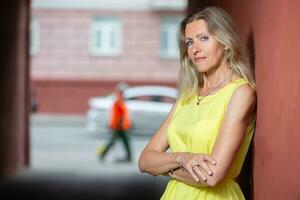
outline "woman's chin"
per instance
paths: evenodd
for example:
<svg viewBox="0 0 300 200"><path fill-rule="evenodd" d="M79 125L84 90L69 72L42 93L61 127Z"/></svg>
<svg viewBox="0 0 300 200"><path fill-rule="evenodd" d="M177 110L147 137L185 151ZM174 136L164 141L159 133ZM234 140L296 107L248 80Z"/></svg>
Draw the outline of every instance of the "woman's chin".
<svg viewBox="0 0 300 200"><path fill-rule="evenodd" d="M197 71L201 73L204 73L209 71L209 69L208 68L200 67L197 66Z"/></svg>

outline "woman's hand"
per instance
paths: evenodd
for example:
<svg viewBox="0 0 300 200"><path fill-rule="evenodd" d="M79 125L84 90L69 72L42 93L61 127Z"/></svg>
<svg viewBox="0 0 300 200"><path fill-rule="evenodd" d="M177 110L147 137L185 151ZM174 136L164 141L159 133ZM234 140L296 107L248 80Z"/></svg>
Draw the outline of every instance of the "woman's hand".
<svg viewBox="0 0 300 200"><path fill-rule="evenodd" d="M207 176L212 176L213 172L209 166L209 164L214 165L216 165L216 161L211 157L204 154L188 153L183 153L179 155L178 155L176 159L176 162L182 167L188 171L195 181L199 182L200 180L204 182L207 180Z"/></svg>

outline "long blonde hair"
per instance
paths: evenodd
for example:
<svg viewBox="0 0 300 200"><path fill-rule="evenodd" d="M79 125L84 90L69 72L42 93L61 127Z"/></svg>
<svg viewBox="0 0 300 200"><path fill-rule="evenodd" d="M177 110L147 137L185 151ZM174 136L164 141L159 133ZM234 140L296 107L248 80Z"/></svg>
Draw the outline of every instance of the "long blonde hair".
<svg viewBox="0 0 300 200"><path fill-rule="evenodd" d="M180 25L179 47L180 53L179 87L180 97L185 101L190 100L193 95L198 91L199 87L203 87L203 82L202 73L199 72L193 63L188 57L187 48L185 41L185 31L187 24L200 19L204 20L207 24L209 32L222 44L228 49L225 52L225 59L228 65L232 70L235 74L243 78L248 81L252 88L255 89L255 83L253 74L250 67L249 58L242 40L241 36L236 27L231 17L227 12L220 8L216 7L208 7L201 10L197 10L187 15L182 21Z"/></svg>

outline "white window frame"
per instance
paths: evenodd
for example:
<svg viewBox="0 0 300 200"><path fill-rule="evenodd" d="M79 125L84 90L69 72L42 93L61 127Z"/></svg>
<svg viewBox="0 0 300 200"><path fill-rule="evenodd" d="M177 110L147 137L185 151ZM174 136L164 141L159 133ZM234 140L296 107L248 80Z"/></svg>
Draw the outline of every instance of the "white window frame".
<svg viewBox="0 0 300 200"><path fill-rule="evenodd" d="M89 44L91 54L95 56L117 56L121 54L122 50L122 27L120 19L116 17L105 17L97 16L95 17L94 17L91 24L90 33L90 46ZM96 44L100 41L100 45Z"/></svg>
<svg viewBox="0 0 300 200"><path fill-rule="evenodd" d="M31 18L30 31L30 55L32 55L32 56L37 54L39 50L40 36L40 31L39 22L36 16Z"/></svg>
<svg viewBox="0 0 300 200"><path fill-rule="evenodd" d="M161 17L160 33L160 54L161 58L175 59L179 59L179 47L178 42L179 26L181 18L182 17L174 16L169 16L165 17ZM167 35L164 39L163 35L165 34ZM165 44L167 45L165 47L164 43Z"/></svg>

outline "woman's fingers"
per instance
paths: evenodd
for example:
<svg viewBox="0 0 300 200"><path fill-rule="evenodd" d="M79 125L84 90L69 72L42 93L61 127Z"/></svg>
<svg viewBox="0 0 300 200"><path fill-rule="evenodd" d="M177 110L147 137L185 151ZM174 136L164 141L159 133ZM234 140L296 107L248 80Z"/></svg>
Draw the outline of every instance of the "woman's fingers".
<svg viewBox="0 0 300 200"><path fill-rule="evenodd" d="M204 154L193 154L195 155L188 154L184 154L181 156L177 158L179 158L177 162L186 169L195 181L199 182L200 180L204 182L208 180L207 179L208 177L213 175L213 170L211 169L209 164L216 165L216 160L215 160L211 157Z"/></svg>
<svg viewBox="0 0 300 200"><path fill-rule="evenodd" d="M194 172L193 168L199 164L194 160L190 160L187 164L185 168L186 168L186 169L192 177L196 182L199 182L199 178L197 174Z"/></svg>
<svg viewBox="0 0 300 200"><path fill-rule="evenodd" d="M216 163L213 158L210 157L202 154L199 154L201 155L198 155L193 159L193 163L195 163L195 165L199 165L199 166L202 170L203 172L209 176L212 176L213 174L213 170L211 169L209 164L211 163L211 162L215 164Z"/></svg>
<svg viewBox="0 0 300 200"><path fill-rule="evenodd" d="M205 155L201 155L204 161L206 161L212 164L212 165L216 165L217 164L216 160L209 156Z"/></svg>
<svg viewBox="0 0 300 200"><path fill-rule="evenodd" d="M193 170L202 181L205 182L207 181L207 178L205 172L203 172L202 168L198 166L194 166L193 169Z"/></svg>
<svg viewBox="0 0 300 200"><path fill-rule="evenodd" d="M196 182L199 182L199 178L198 177L194 171L193 169L194 165L189 165L191 166L188 166L186 170L187 170L192 177Z"/></svg>
<svg viewBox="0 0 300 200"><path fill-rule="evenodd" d="M204 170L207 175L211 176L213 175L213 171L210 167L209 164L215 165L216 163L216 161L211 157L206 155L200 154L199 156L198 154L196 158L195 158L198 165Z"/></svg>
<svg viewBox="0 0 300 200"><path fill-rule="evenodd" d="M207 175L212 176L213 175L213 171L212 170L208 165L206 161L202 160L200 160L199 162L198 160L199 166L202 170L203 168L203 170Z"/></svg>

